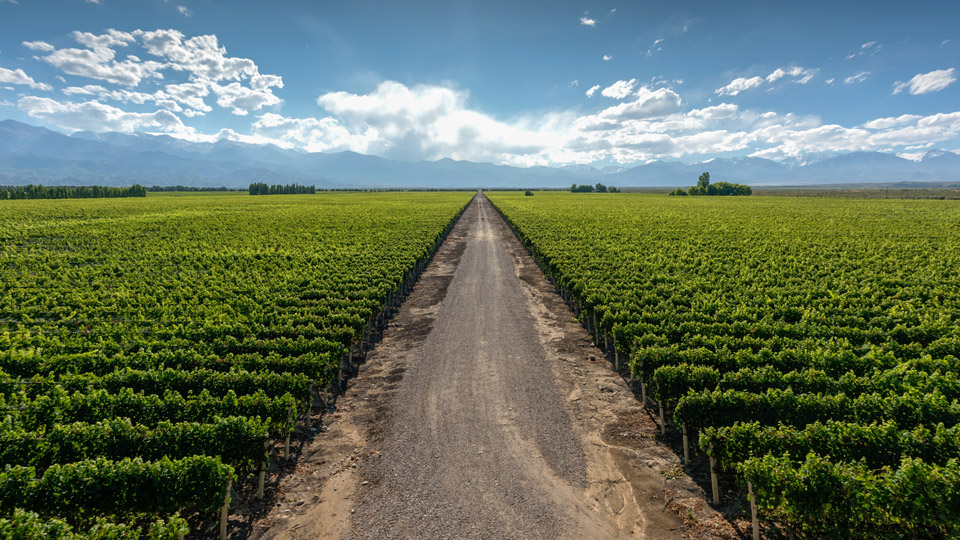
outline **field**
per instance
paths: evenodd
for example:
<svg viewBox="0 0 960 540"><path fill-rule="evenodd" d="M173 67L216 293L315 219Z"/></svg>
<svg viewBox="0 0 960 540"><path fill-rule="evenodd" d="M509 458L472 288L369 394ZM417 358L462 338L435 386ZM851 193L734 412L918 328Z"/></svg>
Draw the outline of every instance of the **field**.
<svg viewBox="0 0 960 540"><path fill-rule="evenodd" d="M563 537L574 530L595 538L620 538L642 532L661 539L725 534L732 522L756 520L767 538L939 538L960 536L960 207L954 201L791 197L671 197L661 194L486 193L353 193L253 196L244 193L148 194L147 198L1 201L0 217L0 539L5 534L106 539L216 537L225 522L258 521L313 537ZM619 443L632 438L634 460L618 459ZM595 359L605 354L632 386ZM290 436L302 451L291 464Z"/></svg>
<svg viewBox="0 0 960 540"><path fill-rule="evenodd" d="M669 198L661 195L537 193L532 197L507 193L487 193L563 296L571 302L589 331L643 384L639 391L660 403L652 409L664 425L673 420L689 467L700 464L721 475L713 496L745 501L753 493L760 520L782 530L815 538L936 538L960 534L960 401L960 207L949 201L864 200L804 198ZM690 457L698 442L709 458Z"/></svg>
<svg viewBox="0 0 960 540"><path fill-rule="evenodd" d="M0 532L14 523L37 534L72 527L80 534L99 523L97 538L136 538L141 529L152 538L174 538L199 524L215 522L231 488L250 498L261 486L266 459L284 446L293 427L324 389L336 385L351 356L362 355L386 314L397 307L473 193L349 193L256 197L244 194L156 195L135 199L5 201L0 211L0 460Z"/></svg>

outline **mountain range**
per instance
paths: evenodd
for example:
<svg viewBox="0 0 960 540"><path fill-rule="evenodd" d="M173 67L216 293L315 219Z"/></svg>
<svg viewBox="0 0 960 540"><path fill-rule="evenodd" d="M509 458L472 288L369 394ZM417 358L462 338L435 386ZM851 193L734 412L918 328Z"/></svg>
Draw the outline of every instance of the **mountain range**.
<svg viewBox="0 0 960 540"><path fill-rule="evenodd" d="M245 188L252 182L308 184L323 188L515 188L566 187L574 183L601 183L622 187L669 187L694 185L700 173L709 171L713 180L759 185L806 185L915 182L920 183L960 183L960 155L943 150L932 150L916 161L881 152L856 152L841 154L807 164L792 165L754 157L719 158L691 164L674 161L655 161L632 167L612 167L601 169L583 165L527 168L445 159L434 161L398 161L352 152L312 153L266 145L255 145L222 140L214 143L190 142L164 135L77 132L70 135L10 120L0 121L0 185L42 184L47 185L141 185Z"/></svg>

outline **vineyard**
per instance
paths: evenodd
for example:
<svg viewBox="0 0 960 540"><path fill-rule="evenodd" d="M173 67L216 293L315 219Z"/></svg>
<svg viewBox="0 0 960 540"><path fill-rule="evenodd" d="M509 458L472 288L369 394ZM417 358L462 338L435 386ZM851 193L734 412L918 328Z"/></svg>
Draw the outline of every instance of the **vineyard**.
<svg viewBox="0 0 960 540"><path fill-rule="evenodd" d="M289 457L290 435L297 423L308 420L314 402L323 403L374 340L473 195L471 193L330 193L306 196L247 197L238 194L65 201L5 201L0 212L0 449L0 535L24 538L176 538L202 527L224 527L232 492L251 498L262 497L269 461Z"/></svg>
<svg viewBox="0 0 960 540"><path fill-rule="evenodd" d="M758 526L802 538L939 538L960 536L960 248L960 207L949 201L711 198L629 195L581 196L562 193L489 193L489 197L613 362L635 379L638 391L668 441L674 441L689 471L709 473L713 503L740 509Z"/></svg>

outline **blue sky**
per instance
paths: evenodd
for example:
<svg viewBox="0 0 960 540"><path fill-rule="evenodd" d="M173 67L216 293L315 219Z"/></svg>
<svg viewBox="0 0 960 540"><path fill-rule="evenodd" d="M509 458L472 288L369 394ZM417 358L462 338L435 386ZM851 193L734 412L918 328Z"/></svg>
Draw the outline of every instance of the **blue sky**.
<svg viewBox="0 0 960 540"><path fill-rule="evenodd" d="M960 2L629 2L392 2L156 0L0 0L0 116L70 132L79 130L163 133L195 141L236 140L329 152L348 150L407 160L451 158L518 165L629 164L658 159L697 160L746 155L797 162L832 153L863 150L892 152L913 158L932 148L960 149Z"/></svg>

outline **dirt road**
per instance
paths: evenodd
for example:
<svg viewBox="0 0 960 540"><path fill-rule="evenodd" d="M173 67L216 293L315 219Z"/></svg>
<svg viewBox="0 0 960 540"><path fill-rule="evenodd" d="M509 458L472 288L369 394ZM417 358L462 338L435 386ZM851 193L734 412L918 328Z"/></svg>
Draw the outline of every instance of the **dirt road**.
<svg viewBox="0 0 960 540"><path fill-rule="evenodd" d="M676 455L653 439L656 428L619 376L614 373L489 202L481 195L470 205L395 318L329 422L329 430L304 449L297 474L284 481L285 499L254 536L268 538L436 538L531 539L680 538L691 531L690 519L706 525L720 518L705 505L699 489L681 473Z"/></svg>

